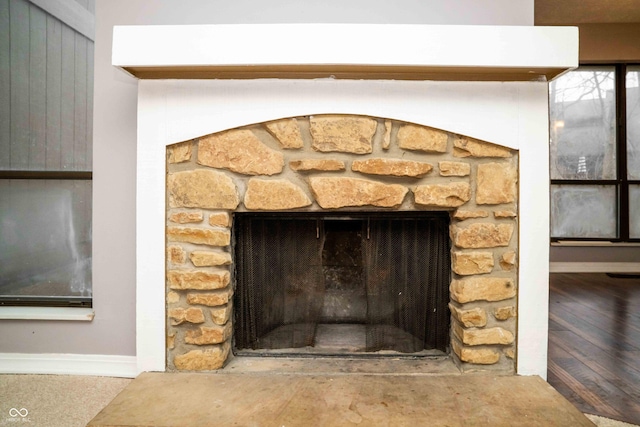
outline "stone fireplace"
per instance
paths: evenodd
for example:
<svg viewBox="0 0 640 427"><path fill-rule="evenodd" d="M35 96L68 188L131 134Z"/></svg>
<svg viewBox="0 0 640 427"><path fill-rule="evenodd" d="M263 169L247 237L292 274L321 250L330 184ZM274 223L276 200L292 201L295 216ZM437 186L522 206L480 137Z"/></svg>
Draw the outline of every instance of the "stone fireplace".
<svg viewBox="0 0 640 427"><path fill-rule="evenodd" d="M121 27L114 30L114 64L140 78L138 99L137 262L137 354L139 370L206 370L223 368L233 344L235 268L234 216L248 213L346 214L376 213L393 214L438 212L448 217L451 250L449 296L450 323L446 351L461 369L546 376L548 273L548 127L547 80L577 65L577 31L567 28L511 27L301 25L241 26ZM294 42L296 49L272 49Z"/></svg>
<svg viewBox="0 0 640 427"><path fill-rule="evenodd" d="M261 123L203 136L167 147L168 174L167 179L167 368L173 370L209 370L223 368L233 346L234 309L244 305L237 289L236 277L243 261L232 247L235 212L395 212L398 218L402 212L444 211L450 214L451 250L451 274L442 278L451 300L438 310L452 318L450 335L448 322L440 322L447 339L445 349L463 369L481 367L514 373L517 282L517 151L439 129L382 118L347 115L312 115ZM400 252L404 248L394 248L404 258L415 259L414 270L436 262L419 251ZM302 287L313 274L311 264L297 271L294 287ZM401 286L417 300L419 294L394 281L409 280L404 275L377 285L389 288ZM326 319L329 325L341 324L337 318ZM330 298L323 292L312 297L318 299ZM320 228L307 230L320 238ZM296 327L295 321L285 322L284 327ZM300 299L291 298L294 305L304 304ZM329 302L315 301L319 309ZM407 263L405 259L394 258L394 263ZM262 263L274 265L267 255ZM330 280L321 278L322 289ZM358 301L352 295L346 305ZM398 268L390 264L383 272ZM408 323L425 323L419 318ZM274 276L271 281L286 280ZM415 317L427 317L424 311ZM271 283L258 283L267 288Z"/></svg>

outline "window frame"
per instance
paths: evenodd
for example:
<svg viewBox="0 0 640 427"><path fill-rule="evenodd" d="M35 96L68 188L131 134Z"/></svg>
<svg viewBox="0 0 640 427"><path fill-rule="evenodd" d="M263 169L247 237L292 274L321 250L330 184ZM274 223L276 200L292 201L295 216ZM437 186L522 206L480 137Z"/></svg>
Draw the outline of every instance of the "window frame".
<svg viewBox="0 0 640 427"><path fill-rule="evenodd" d="M614 186L616 195L616 218L617 238L577 237L555 237L550 234L551 243L567 242L571 241L584 242L640 243L640 238L630 238L630 215L629 190L631 185L640 185L640 180L633 180L628 178L627 167L627 131L626 127L627 119L626 108L627 104L626 93L626 84L627 68L631 66L635 67L640 66L639 62L621 62L617 63L581 63L576 71L583 67L593 67L604 66L613 67L615 80L615 126L616 134L615 138L616 158L616 179L589 180L585 179L550 179L550 186L559 185L592 186Z"/></svg>

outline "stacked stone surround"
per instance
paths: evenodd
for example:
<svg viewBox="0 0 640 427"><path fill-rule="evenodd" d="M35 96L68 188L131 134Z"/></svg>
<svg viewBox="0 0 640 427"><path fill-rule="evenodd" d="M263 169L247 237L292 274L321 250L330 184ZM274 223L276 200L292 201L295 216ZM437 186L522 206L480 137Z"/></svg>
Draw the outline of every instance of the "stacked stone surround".
<svg viewBox="0 0 640 427"><path fill-rule="evenodd" d="M167 148L167 274L167 370L214 370L223 367L230 355L232 339L233 254L231 243L233 213L252 211L421 211L446 210L451 214L452 280L450 285L451 337L451 355L463 370L514 372L517 286L517 151L429 127L386 119L345 115L320 115L284 119L221 132L172 145Z"/></svg>

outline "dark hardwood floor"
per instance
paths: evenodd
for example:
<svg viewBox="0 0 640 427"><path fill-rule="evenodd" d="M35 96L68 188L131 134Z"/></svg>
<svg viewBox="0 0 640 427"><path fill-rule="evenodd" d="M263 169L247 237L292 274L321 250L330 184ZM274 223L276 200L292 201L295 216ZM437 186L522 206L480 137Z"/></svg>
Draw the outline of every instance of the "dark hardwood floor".
<svg viewBox="0 0 640 427"><path fill-rule="evenodd" d="M555 273L550 275L550 300L548 382L579 409L583 412L602 416L640 425L640 278L635 277L615 278L599 273Z"/></svg>

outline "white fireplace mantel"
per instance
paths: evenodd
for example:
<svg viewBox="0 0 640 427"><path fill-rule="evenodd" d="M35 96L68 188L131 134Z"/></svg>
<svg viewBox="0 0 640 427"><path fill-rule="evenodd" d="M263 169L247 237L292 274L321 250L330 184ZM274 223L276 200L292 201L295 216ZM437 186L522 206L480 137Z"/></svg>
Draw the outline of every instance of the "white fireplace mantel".
<svg viewBox="0 0 640 427"><path fill-rule="evenodd" d="M549 218L548 107L548 80L578 65L578 36L576 28L528 27L381 25L282 25L162 26L114 28L113 64L140 79L138 113L137 198L137 359L139 372L165 370L164 230L165 226L165 150L167 145L227 129L280 118L323 113L345 113L385 117L425 125L518 149L520 162L517 363L517 374L546 376L548 326Z"/></svg>

